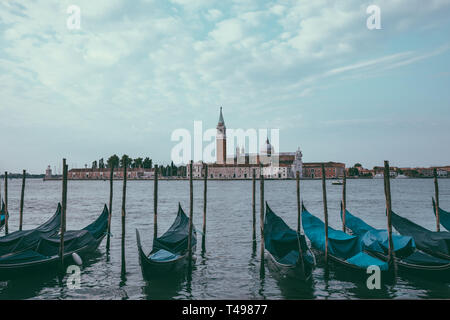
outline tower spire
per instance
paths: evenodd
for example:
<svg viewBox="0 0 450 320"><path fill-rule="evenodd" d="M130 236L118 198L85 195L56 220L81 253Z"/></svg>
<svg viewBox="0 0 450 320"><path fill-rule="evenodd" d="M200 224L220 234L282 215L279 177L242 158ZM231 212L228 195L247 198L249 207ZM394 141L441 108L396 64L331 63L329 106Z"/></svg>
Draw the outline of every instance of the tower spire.
<svg viewBox="0 0 450 320"><path fill-rule="evenodd" d="M220 107L220 111L219 124L224 124L224 121L222 111L222 107Z"/></svg>

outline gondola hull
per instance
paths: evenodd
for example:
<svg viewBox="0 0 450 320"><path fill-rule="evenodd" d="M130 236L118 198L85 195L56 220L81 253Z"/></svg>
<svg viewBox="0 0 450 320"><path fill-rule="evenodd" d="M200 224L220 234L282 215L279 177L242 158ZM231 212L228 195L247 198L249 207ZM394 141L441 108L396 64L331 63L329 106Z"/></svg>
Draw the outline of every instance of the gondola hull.
<svg viewBox="0 0 450 320"><path fill-rule="evenodd" d="M282 279L292 279L298 281L306 282L311 280L312 276L312 269L305 266L303 268L300 262L298 262L294 265L283 264L277 261L269 251L265 250L265 259L267 263L269 269L277 278Z"/></svg>
<svg viewBox="0 0 450 320"><path fill-rule="evenodd" d="M17 278L32 277L41 276L57 272L60 267L60 257L56 255L43 260L20 263L5 265L0 265L0 280L4 281L7 280L11 280ZM84 258L89 254L97 250L104 237L104 236L95 241L79 249L64 253L64 267L75 264L71 254L75 253Z"/></svg>
<svg viewBox="0 0 450 320"><path fill-rule="evenodd" d="M144 252L141 245L140 236L138 231L136 229L136 233L138 246L139 261L141 268L143 276L147 279L158 278L162 276L173 275L179 275L184 273L187 268L189 261L189 253L187 252L177 258L178 259L167 261L157 261L150 259ZM194 253L196 248L196 247L191 248ZM192 259L194 260L194 255Z"/></svg>

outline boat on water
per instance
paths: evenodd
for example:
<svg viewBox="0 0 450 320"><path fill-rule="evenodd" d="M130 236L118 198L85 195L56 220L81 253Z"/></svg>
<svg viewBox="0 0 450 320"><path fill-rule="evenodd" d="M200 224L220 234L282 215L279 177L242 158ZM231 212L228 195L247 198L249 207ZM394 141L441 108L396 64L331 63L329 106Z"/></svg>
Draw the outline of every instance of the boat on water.
<svg viewBox="0 0 450 320"><path fill-rule="evenodd" d="M264 223L264 231L265 259L267 260L269 269L282 279L287 278L291 278L294 280L307 281L311 279L313 269L316 263L314 255L307 245L305 236L290 228L280 217L276 215L266 203L266 207Z"/></svg>
<svg viewBox="0 0 450 320"><path fill-rule="evenodd" d="M149 254L145 254L141 244L139 231L136 228L136 234L140 265L143 275L146 279L168 275L176 276L180 274L188 264L189 260L188 244L189 228L189 219L184 212L179 204L176 218L171 227L161 236L154 240L152 249ZM194 253L196 246L196 233L194 225L192 231L192 250Z"/></svg>
<svg viewBox="0 0 450 320"><path fill-rule="evenodd" d="M439 221L442 226L448 231L450 231L450 212L448 212L440 208L438 208L439 210ZM436 203L434 198L432 198L433 210L433 212L436 216Z"/></svg>
<svg viewBox="0 0 450 320"><path fill-rule="evenodd" d="M404 236L393 233L392 238L394 251L397 265L401 273L413 274L445 280L450 280L450 260L435 257L417 249L414 240L411 236ZM364 251L384 261L388 261L389 255L389 240L387 230L381 229L376 229L369 225L361 219L355 216L347 210L345 212L345 225L353 234L358 236L361 242L361 246ZM341 220L343 216L343 212L341 209Z"/></svg>
<svg viewBox="0 0 450 320"><path fill-rule="evenodd" d="M343 185L343 181L341 180L334 180L336 181L332 181L332 185Z"/></svg>
<svg viewBox="0 0 450 320"><path fill-rule="evenodd" d="M37 245L41 238L45 236L50 237L58 234L60 228L61 222L61 206L58 202L58 205L56 211L52 217L47 221L41 225L34 229L17 231L10 233L6 236L0 237L0 257L6 254L10 254L14 252L19 252L34 248Z"/></svg>
<svg viewBox="0 0 450 320"><path fill-rule="evenodd" d="M56 234L52 236L43 235L34 248L22 251L5 254L0 257L0 280L7 280L28 276L37 277L44 273L57 272L60 265L60 258L59 254L60 244L60 236ZM84 228L80 230L69 230L64 233L64 261L66 265L74 263L74 256L78 255L82 257L96 250L106 234L109 213L105 204L103 211L95 221Z"/></svg>
<svg viewBox="0 0 450 320"><path fill-rule="evenodd" d="M362 278L367 278L367 269L372 266L378 266L383 275L392 274L393 270L387 262L372 256L366 253L361 249L360 242L357 236L348 234L342 231L328 227L328 258L337 265L343 267L349 276L356 276ZM319 219L306 210L302 203L302 224L306 235L311 242L311 246L319 252L325 254L325 245L326 241L325 230L325 224Z"/></svg>
<svg viewBox="0 0 450 320"><path fill-rule="evenodd" d="M380 173L378 173L374 175L373 178L374 179L384 179L384 174Z"/></svg>
<svg viewBox="0 0 450 320"><path fill-rule="evenodd" d="M450 232L433 232L411 221L392 212L391 219L393 227L402 235L409 236L413 238L418 249L433 256L444 259L450 260Z"/></svg>
<svg viewBox="0 0 450 320"><path fill-rule="evenodd" d="M408 179L409 177L403 174L400 174L396 176L396 179Z"/></svg>

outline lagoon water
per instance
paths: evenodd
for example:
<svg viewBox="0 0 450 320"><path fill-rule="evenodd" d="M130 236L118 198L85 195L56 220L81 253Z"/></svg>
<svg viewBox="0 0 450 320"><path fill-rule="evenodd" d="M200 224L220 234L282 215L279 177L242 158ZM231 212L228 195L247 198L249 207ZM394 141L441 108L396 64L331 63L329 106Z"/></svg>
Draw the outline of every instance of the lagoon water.
<svg viewBox="0 0 450 320"><path fill-rule="evenodd" d="M399 277L395 285L384 286L379 290L369 290L364 282L355 282L332 272L326 277L323 268L319 266L314 270L312 283L308 285L297 283L279 281L267 269L265 278L261 280L259 272L259 241L255 253L252 246L251 181L208 181L208 202L206 252L202 253L199 245L196 254L197 258L191 279L184 279L174 282L147 282L143 279L139 264L136 243L135 228L140 230L144 248L150 251L153 235L153 181L128 181L126 209L126 276L121 278L121 220L120 216L122 181L115 181L112 226L111 251L108 257L105 252L105 239L97 252L85 260L81 272L81 288L71 290L66 283L67 277L60 282L57 277L36 274L31 278L0 282L0 299L333 299L450 298L450 284L439 281ZM435 219L432 211L431 198L435 193L432 179L399 179L391 181L393 208L395 212L416 222L431 230L435 230ZM109 181L68 181L67 229L81 229L95 219L101 212L104 204L109 201ZM349 211L378 228L386 228L384 191L382 179L367 180L347 180L347 199ZM48 219L55 211L61 196L61 181L29 180L26 185L24 215L24 229L31 229ZM179 201L187 214L189 210L189 181L159 181L158 222L160 235L173 223ZM295 229L297 213L296 204L295 181L265 181L265 198L273 210ZM308 180L301 183L302 198L310 212L323 219L323 211L321 181ZM21 180L9 180L9 232L18 230ZM340 229L339 206L342 188L327 181L327 190L330 226ZM202 181L194 181L194 223L198 231L202 228L203 185ZM450 210L450 179L440 179L440 207ZM257 194L257 235L259 239L259 194Z"/></svg>

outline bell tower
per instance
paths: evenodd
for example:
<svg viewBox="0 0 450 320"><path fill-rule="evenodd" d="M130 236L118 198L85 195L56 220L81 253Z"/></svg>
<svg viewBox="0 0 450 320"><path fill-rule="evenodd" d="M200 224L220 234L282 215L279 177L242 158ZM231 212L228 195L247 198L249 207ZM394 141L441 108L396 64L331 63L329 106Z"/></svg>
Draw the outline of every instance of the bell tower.
<svg viewBox="0 0 450 320"><path fill-rule="evenodd" d="M226 162L226 129L223 117L222 111L222 107L220 107L220 113L219 120L218 124L216 128L217 129L216 140L216 162L219 164L225 164Z"/></svg>

